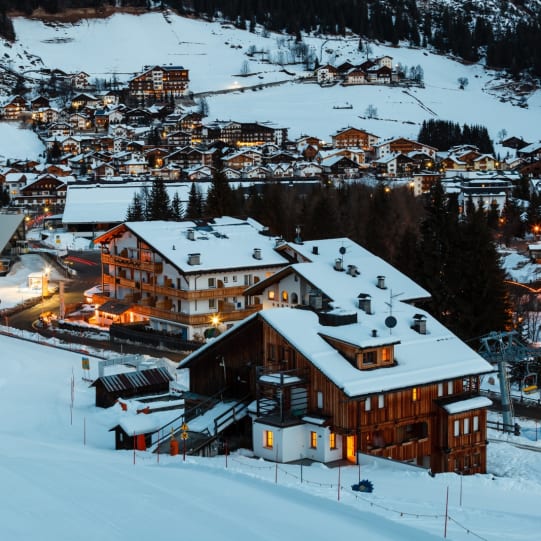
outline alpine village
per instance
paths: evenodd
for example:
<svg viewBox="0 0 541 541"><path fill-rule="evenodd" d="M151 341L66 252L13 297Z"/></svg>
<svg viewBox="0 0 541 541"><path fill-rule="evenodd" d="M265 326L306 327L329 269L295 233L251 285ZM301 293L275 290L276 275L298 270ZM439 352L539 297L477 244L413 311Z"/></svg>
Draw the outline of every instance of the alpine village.
<svg viewBox="0 0 541 541"><path fill-rule="evenodd" d="M491 410L504 412L502 430L519 434L508 387L536 394L541 355L535 349L535 283L517 284L502 269L499 249L506 246L522 249L534 264L539 258L541 143L514 133L499 133L497 153L488 130L474 119L466 125L437 118L422 121L417 137L383 136L365 127L367 119L377 117L377 102L360 115L351 113L341 130L290 137L291 127L266 120L212 119L205 94L192 91L193 66L163 60L121 80L101 80L85 72L50 68L28 78L14 66L3 68L1 121L35 133L43 145L42 159L5 158L0 171L2 275L8 275L25 254L36 252L72 284L79 282L69 250L59 250L62 235L86 241L85 252L98 254L93 286L83 285L78 303L66 304L50 275L40 275L42 290L35 304L49 296L57 308L42 313L34 326L38 333L77 343L83 328L100 347L155 354L162 363L136 362L133 354L112 372L106 362L87 384L95 390L95 407L118 409L115 425L109 427L117 449L178 454L181 440L188 455L211 456L240 448L250 449L254 457L278 463L302 461L357 464L364 455L415 465L432 473L484 474L487 470L487 414ZM250 32L283 31L293 44L318 27L328 36L356 35L362 60L331 63L306 53L302 84L307 87L389 87L408 89L425 86L421 67L404 68L391 56L370 54L370 39L395 44L404 41L475 62L484 49L491 64L517 75L530 65L505 63L510 58L531 62L530 76L540 76L537 46L528 54L503 54L502 48L527 48L536 24L521 34L517 24L511 45L480 16L471 32L470 18L450 6L436 13L431 23L405 2L380 3L347 17L355 2L311 2L308 10L293 14L285 2L193 2L116 2L128 10L176 10L179 15L220 20L221 24ZM2 36L15 41L11 17L41 13L47 22L88 5L101 17L110 13L115 3L66 1L1 2ZM529 354L505 365L495 352L518 345ZM29 305L0 309L4 323ZM340 102L334 108L352 110L351 104Z"/></svg>

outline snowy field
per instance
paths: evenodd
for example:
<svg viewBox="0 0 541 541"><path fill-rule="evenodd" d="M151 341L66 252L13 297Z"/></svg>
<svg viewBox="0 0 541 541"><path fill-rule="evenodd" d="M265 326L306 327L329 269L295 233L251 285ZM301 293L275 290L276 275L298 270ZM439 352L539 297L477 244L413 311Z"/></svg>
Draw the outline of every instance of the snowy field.
<svg viewBox="0 0 541 541"><path fill-rule="evenodd" d="M4 351L0 376L0 407L11 414L0 416L0 476L5 497L0 512L2 539L25 541L37 536L58 541L132 540L165 539L182 531L182 538L247 540L302 539L326 540L340 535L375 540L407 540L418 541L443 539L445 524L445 498L449 490L448 538L456 541L476 539L515 541L539 539L541 524L538 503L541 492L541 461L538 453L512 447L505 439L536 445L535 440L506 436L488 446L490 474L460 478L452 473L430 477L425 470L398 466L380 461L340 469L317 464L302 469L297 465L278 465L248 457L246 452L237 452L228 457L203 458L155 455L142 452L114 451L114 436L109 430L124 412L116 407L105 410L94 407L94 390L82 380L81 355L0 335L0 348ZM375 485L373 494L361 494L350 489L360 479L368 479ZM97 360L90 357L91 377L97 377ZM72 376L74 380L74 407L70 409Z"/></svg>
<svg viewBox="0 0 541 541"><path fill-rule="evenodd" d="M365 86L321 88L317 85L290 82L282 86L217 95L208 97L209 119L260 121L270 120L289 128L291 138L307 133L328 140L336 130L349 125L361 127L383 138L395 136L417 137L421 121L433 118L486 126L494 141L501 130L532 142L538 140L541 117L541 90L528 97L528 110L501 100L505 91L496 87L502 83L495 72L486 71L479 65L467 65L418 49L394 48L371 44L371 57L391 55L394 63L409 67L422 66L425 88L392 88L384 86ZM0 51L13 67L34 74L38 68L59 68L69 72L84 70L94 78L127 80L146 65L168 64L181 65L190 70L190 90L197 92L221 90L281 81L291 81L307 73L301 64L286 64L286 74L281 65L260 61L258 54L250 58L246 55L251 46L267 52L271 61L288 55L283 37L272 34L268 37L236 29L231 26L183 18L170 14L150 13L138 16L119 14L106 19L89 20L74 24L44 24L39 21L16 18L14 23L18 41L11 47L0 44ZM366 59L365 53L358 52L358 38L342 40L309 37L304 39L323 64L330 61L337 65L345 61L360 63ZM369 104L377 108L377 119L362 119ZM464 76L469 82L465 90L459 90L457 80ZM251 76L239 77L244 61ZM348 102L354 109L332 109Z"/></svg>

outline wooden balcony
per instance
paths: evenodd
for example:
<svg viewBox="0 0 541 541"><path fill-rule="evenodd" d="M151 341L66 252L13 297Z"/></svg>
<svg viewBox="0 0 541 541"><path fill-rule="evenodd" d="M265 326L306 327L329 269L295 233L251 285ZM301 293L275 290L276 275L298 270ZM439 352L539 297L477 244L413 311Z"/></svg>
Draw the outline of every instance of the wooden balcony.
<svg viewBox="0 0 541 541"><path fill-rule="evenodd" d="M201 314L187 314L164 310L150 306L145 306L138 304L132 306L133 311L141 315L149 317L154 317L191 326L212 325L211 320L212 316L218 316L222 323L241 320L262 309L262 305L258 305L249 309L235 311L226 313L216 312Z"/></svg>
<svg viewBox="0 0 541 541"><path fill-rule="evenodd" d="M163 270L163 263L161 262L141 261L141 260L118 256L105 253L101 253L101 260L103 264L108 264L123 267L127 267L160 274Z"/></svg>
<svg viewBox="0 0 541 541"><path fill-rule="evenodd" d="M184 290L171 287L144 282L142 285L142 290L150 293L164 295L172 298L176 298L184 300L189 300L210 299L242 296L246 286L239 286L224 288L216 288L196 290Z"/></svg>

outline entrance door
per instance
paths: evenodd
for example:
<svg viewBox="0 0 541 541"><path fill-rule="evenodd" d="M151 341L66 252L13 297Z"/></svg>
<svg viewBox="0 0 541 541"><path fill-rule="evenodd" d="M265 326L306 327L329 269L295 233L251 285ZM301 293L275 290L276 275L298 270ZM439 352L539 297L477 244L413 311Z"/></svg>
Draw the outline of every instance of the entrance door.
<svg viewBox="0 0 541 541"><path fill-rule="evenodd" d="M346 459L351 462L353 463L357 463L356 448L356 437L354 436L346 436Z"/></svg>

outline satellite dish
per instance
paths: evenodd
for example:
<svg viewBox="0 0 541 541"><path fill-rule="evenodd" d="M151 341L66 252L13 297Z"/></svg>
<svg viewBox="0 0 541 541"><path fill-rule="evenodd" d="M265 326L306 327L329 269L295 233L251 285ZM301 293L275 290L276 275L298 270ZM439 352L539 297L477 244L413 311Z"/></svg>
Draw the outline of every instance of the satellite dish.
<svg viewBox="0 0 541 541"><path fill-rule="evenodd" d="M385 319L385 323L386 327L390 328L390 329L395 327L397 324L397 319L393 316L389 316Z"/></svg>
<svg viewBox="0 0 541 541"><path fill-rule="evenodd" d="M342 246L342 247L339 248L339 253L343 255L346 253L346 248Z"/></svg>

